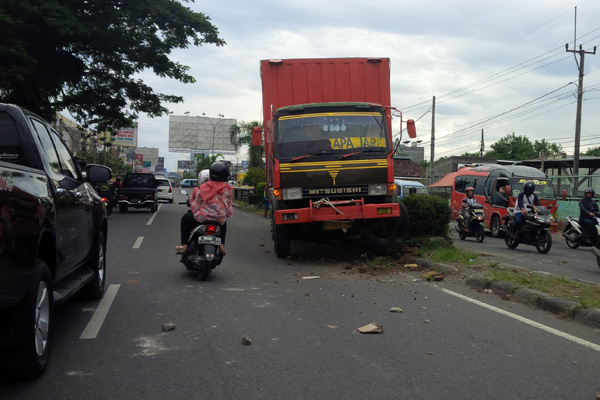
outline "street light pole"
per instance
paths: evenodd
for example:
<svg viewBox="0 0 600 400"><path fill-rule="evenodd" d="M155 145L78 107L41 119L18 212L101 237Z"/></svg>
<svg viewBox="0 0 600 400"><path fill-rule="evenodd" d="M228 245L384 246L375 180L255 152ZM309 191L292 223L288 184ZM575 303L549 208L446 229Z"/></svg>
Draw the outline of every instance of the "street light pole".
<svg viewBox="0 0 600 400"><path fill-rule="evenodd" d="M212 137L211 157L212 156L214 156L214 151L215 139L216 129L218 125L221 121L223 121L224 115L222 114L218 114L219 120L215 123L214 124L210 118L205 116L205 113L203 113L201 118L207 119L211 124L213 128Z"/></svg>

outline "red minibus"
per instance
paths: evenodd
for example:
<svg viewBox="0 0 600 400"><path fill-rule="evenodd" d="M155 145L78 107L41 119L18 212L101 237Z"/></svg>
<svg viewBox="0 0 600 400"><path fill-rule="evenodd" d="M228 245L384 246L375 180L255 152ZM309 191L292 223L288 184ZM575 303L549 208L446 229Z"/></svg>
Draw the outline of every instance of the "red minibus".
<svg viewBox="0 0 600 400"><path fill-rule="evenodd" d="M531 180L536 184L535 191L543 206L551 207L552 216L550 232L557 232L556 214L557 210L557 203L552 182L545 174L536 168L518 165L482 164L478 165L461 167L456 173L452 187L450 204L452 211L452 219L455 220L458 216L458 212L462 207L462 201L465 196L465 189L472 186L475 190L475 199L484 206L484 228L490 230L493 237L500 237L501 231L502 217L508 213L507 207L514 207L519 193L523 190L523 186L526 181Z"/></svg>

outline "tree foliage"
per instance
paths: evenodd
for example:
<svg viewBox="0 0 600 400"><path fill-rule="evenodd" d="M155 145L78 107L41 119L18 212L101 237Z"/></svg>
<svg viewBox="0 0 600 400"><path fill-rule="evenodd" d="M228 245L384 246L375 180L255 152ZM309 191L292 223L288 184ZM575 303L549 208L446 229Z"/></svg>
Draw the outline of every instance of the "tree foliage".
<svg viewBox="0 0 600 400"><path fill-rule="evenodd" d="M490 145L491 149L484 154L484 157L505 160L522 160L538 158L543 150L545 157L555 154L560 154L563 150L561 145L554 143L549 143L546 139L531 141L525 136L516 136L513 132ZM466 153L462 156L472 156L479 157L481 153Z"/></svg>
<svg viewBox="0 0 600 400"><path fill-rule="evenodd" d="M196 175L197 177L201 170L205 169L209 169L211 165L215 162L220 158L225 159L223 155L219 153L219 154L205 156L201 155L196 155Z"/></svg>
<svg viewBox="0 0 600 400"><path fill-rule="evenodd" d="M256 121L246 123L242 121L238 124L230 126L230 140L236 151L241 147L248 146L249 160L249 167L263 167L264 147L262 146L252 146L252 128L260 126L260 123Z"/></svg>
<svg viewBox="0 0 600 400"><path fill-rule="evenodd" d="M243 184L251 186L256 188L258 183L266 181L266 172L265 168L259 167L252 167L247 169L248 170L243 180Z"/></svg>
<svg viewBox="0 0 600 400"><path fill-rule="evenodd" d="M159 77L173 79L186 83L195 83L195 78L188 73L189 67L168 58L173 49L201 45L207 43L221 46L225 44L208 16L191 10L182 3L189 0L155 0L133 1L112 0L96 1L32 0L1 0L0 5L0 37L4 38L0 51L0 101L18 104L33 111L50 120L54 119L56 111L67 109L83 127L95 127L97 131L111 131L130 126L140 112L153 117L167 114L168 110L162 103L180 103L183 97L155 92L140 78L140 74L151 71Z"/></svg>
<svg viewBox="0 0 600 400"><path fill-rule="evenodd" d="M596 147L593 147L586 150L583 154L584 155L589 156L600 157L600 146Z"/></svg>

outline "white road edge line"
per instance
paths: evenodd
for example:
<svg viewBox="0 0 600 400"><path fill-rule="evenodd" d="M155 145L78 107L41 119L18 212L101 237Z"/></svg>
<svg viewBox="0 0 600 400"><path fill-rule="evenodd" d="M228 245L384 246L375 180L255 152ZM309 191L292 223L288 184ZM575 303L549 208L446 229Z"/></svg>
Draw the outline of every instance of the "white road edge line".
<svg viewBox="0 0 600 400"><path fill-rule="evenodd" d="M131 247L134 249L138 249L140 248L143 241L144 240L144 236L141 236L137 238L133 246Z"/></svg>
<svg viewBox="0 0 600 400"><path fill-rule="evenodd" d="M159 204L156 212L152 213L153 214L146 224L147 226L151 225L158 212L161 209L162 205L163 204Z"/></svg>
<svg viewBox="0 0 600 400"><path fill-rule="evenodd" d="M558 330L536 322L493 306L487 304L463 295L443 288L440 288L443 292L456 297L485 308L534 327L555 335L562 338L584 346L596 351L600 352L600 345L595 344Z"/></svg>
<svg viewBox="0 0 600 400"><path fill-rule="evenodd" d="M116 296L117 292L120 287L120 284L113 284L107 289L104 296L81 335L79 339L95 339L97 336Z"/></svg>

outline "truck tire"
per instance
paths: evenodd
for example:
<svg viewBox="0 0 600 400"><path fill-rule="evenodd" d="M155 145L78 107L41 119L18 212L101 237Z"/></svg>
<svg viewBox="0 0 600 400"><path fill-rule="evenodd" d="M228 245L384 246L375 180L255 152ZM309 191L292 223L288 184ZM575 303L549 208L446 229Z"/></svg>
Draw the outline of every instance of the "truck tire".
<svg viewBox="0 0 600 400"><path fill-rule="evenodd" d="M53 301L52 278L47 264L42 259L37 259L33 270L31 286L25 306L17 311L26 313L26 329L20 334L24 337L25 345L8 349L2 349L0 355L0 377L15 379L30 379L39 376L45 369L48 363L51 345L53 322Z"/></svg>
<svg viewBox="0 0 600 400"><path fill-rule="evenodd" d="M94 278L82 289L83 296L89 299L98 300L104 297L106 277L106 239L103 232L100 230L98 237L95 252L95 258L92 266L94 274Z"/></svg>
<svg viewBox="0 0 600 400"><path fill-rule="evenodd" d="M409 235L410 231L410 220L409 216L408 211L405 204L401 202L399 202L400 209L401 213L398 223L397 236L401 238L405 238Z"/></svg>
<svg viewBox="0 0 600 400"><path fill-rule="evenodd" d="M273 224L273 232L274 246L275 252L278 258L283 258L287 257L290 253L290 240L289 236L288 227L280 225Z"/></svg>
<svg viewBox="0 0 600 400"><path fill-rule="evenodd" d="M378 253L384 253L395 244L396 233L399 225L399 218L385 218L380 220L376 224L376 228L370 232L362 235L364 241L367 247L367 250L372 250Z"/></svg>

